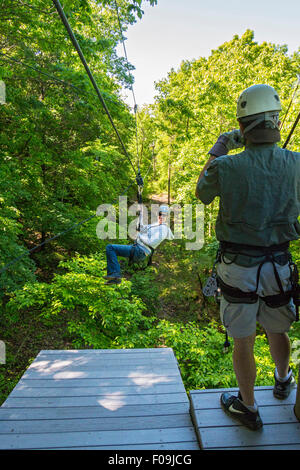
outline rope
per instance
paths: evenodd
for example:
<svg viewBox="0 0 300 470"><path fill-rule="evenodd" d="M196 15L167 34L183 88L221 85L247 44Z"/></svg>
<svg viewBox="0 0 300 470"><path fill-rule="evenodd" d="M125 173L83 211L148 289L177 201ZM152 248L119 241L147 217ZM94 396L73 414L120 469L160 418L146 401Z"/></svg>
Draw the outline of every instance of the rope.
<svg viewBox="0 0 300 470"><path fill-rule="evenodd" d="M280 127L280 131L282 129L283 125L288 114L291 106L293 102L299 87L300 83L300 75L297 75L297 83L293 94L289 104L288 108L286 112L282 123ZM299 121L300 117L300 113L299 113L296 119L288 136L282 148L286 148L295 129Z"/></svg>
<svg viewBox="0 0 300 470"><path fill-rule="evenodd" d="M149 172L152 167L152 162L150 162L148 168L144 177L143 178L144 181L148 175Z"/></svg>
<svg viewBox="0 0 300 470"><path fill-rule="evenodd" d="M282 130L284 123L289 112L291 106L293 102L300 84L300 75L297 75L297 83L293 94L289 104L288 108L286 112L282 124L281 122L280 130Z"/></svg>
<svg viewBox="0 0 300 470"><path fill-rule="evenodd" d="M124 153L130 163L135 175L137 175L135 168L127 151L118 131L116 127L100 91L90 70L87 63L85 58L78 43L72 30L65 15L59 0L52 0L65 27L73 45L75 48L86 71L91 82L102 105L106 113L117 136L122 147Z"/></svg>
<svg viewBox="0 0 300 470"><path fill-rule="evenodd" d="M140 169L140 161L138 143L138 128L137 111L138 107L137 106L135 95L132 84L130 84L130 88L133 96L134 108L135 119L136 127L136 144L137 158L138 172ZM115 6L120 32L124 53L127 63L127 69L129 73L129 69L128 65L129 63L123 33L123 29L121 23L119 12L119 8L118 5L117 0L115 0Z"/></svg>
<svg viewBox="0 0 300 470"><path fill-rule="evenodd" d="M300 111L297 117L289 134L283 146L283 148L286 148L287 145L297 125L300 119Z"/></svg>

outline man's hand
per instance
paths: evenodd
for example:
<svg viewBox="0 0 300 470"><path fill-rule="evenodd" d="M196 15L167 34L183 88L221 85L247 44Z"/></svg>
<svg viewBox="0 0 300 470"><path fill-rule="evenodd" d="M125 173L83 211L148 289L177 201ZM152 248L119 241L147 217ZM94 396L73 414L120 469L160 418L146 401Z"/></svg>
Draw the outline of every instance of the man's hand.
<svg viewBox="0 0 300 470"><path fill-rule="evenodd" d="M245 143L244 138L239 130L235 128L235 130L221 134L214 145L209 151L208 153L217 157L225 155L231 150L244 147Z"/></svg>
<svg viewBox="0 0 300 470"><path fill-rule="evenodd" d="M245 143L245 142L244 138L239 129L235 129L235 130L223 134L223 136L227 137L228 139L226 146L229 149L227 150L231 150L244 147Z"/></svg>

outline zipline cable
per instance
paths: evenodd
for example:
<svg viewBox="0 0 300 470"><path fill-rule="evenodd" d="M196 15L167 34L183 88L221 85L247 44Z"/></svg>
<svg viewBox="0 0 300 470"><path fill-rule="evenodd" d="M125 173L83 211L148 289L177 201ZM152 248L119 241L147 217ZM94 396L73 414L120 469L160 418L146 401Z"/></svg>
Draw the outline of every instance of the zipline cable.
<svg viewBox="0 0 300 470"><path fill-rule="evenodd" d="M79 56L82 63L83 64L92 84L103 107L119 140L125 155L130 163L133 170L136 176L138 175L135 168L127 151L119 133L116 127L108 109L100 91L90 70L84 56L72 30L67 19L59 0L52 0L65 27L73 45L75 48Z"/></svg>
<svg viewBox="0 0 300 470"><path fill-rule="evenodd" d="M283 146L283 148L286 148L287 145L297 125L300 119L300 111L297 117L289 134Z"/></svg>
<svg viewBox="0 0 300 470"><path fill-rule="evenodd" d="M139 156L138 137L138 132L137 111L137 105L134 91L132 83L131 82L130 87L133 96L134 108L135 119L136 131L136 143L137 159L138 171L140 174L140 160ZM128 64L129 64L126 47L124 38L123 34L123 30L120 18L118 5L117 0L115 0L115 7L121 38L122 43L124 52L124 54L127 64L127 69L129 73L129 69Z"/></svg>
<svg viewBox="0 0 300 470"><path fill-rule="evenodd" d="M280 127L280 130L282 130L283 125L287 116L291 106L294 100L300 84L300 75L297 75L297 81L294 92L290 101L288 108L286 112L282 123ZM286 148L295 129L299 121L300 117L300 113L299 113L296 119L288 136L282 148Z"/></svg>
<svg viewBox="0 0 300 470"><path fill-rule="evenodd" d="M299 87L300 81L300 75L297 75L297 83L293 94L288 107L286 112L284 116L283 122L281 123L280 130L282 130L284 123L289 112L291 106L293 102Z"/></svg>

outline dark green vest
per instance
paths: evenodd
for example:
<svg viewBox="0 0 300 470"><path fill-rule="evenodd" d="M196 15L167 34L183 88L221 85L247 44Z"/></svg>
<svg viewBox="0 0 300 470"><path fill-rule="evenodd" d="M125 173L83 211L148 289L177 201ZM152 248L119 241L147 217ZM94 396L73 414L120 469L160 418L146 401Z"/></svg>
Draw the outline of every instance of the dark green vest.
<svg viewBox="0 0 300 470"><path fill-rule="evenodd" d="M300 235L300 225L297 219L300 213L300 153L293 152L279 148L276 144L248 145L244 151L236 155L220 157L217 161L218 173L218 181L220 196L220 208L216 226L216 233L217 239L231 242L261 246L270 246L297 239Z"/></svg>

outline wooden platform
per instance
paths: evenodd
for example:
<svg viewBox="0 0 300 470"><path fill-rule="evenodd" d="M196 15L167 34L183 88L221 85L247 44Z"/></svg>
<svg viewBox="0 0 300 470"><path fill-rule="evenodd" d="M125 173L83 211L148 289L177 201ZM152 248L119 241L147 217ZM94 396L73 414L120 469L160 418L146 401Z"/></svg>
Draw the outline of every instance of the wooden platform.
<svg viewBox="0 0 300 470"><path fill-rule="evenodd" d="M189 400L183 385L175 356L171 348L154 349L78 350L41 351L21 379L0 409L0 449L127 449L177 449L190 450L199 449L196 433L193 427L189 411Z"/></svg>
<svg viewBox="0 0 300 470"><path fill-rule="evenodd" d="M300 450L300 424L294 414L293 409L296 398L296 389L293 390L288 399L282 401L273 397L272 386L268 387L255 387L255 396L260 410L260 414L264 425L262 429L258 431L252 431L239 424L232 418L225 414L220 405L220 396L223 391L232 391L237 394L238 389L234 388L230 389L221 389L201 390L190 391L191 413L201 448L207 450Z"/></svg>

